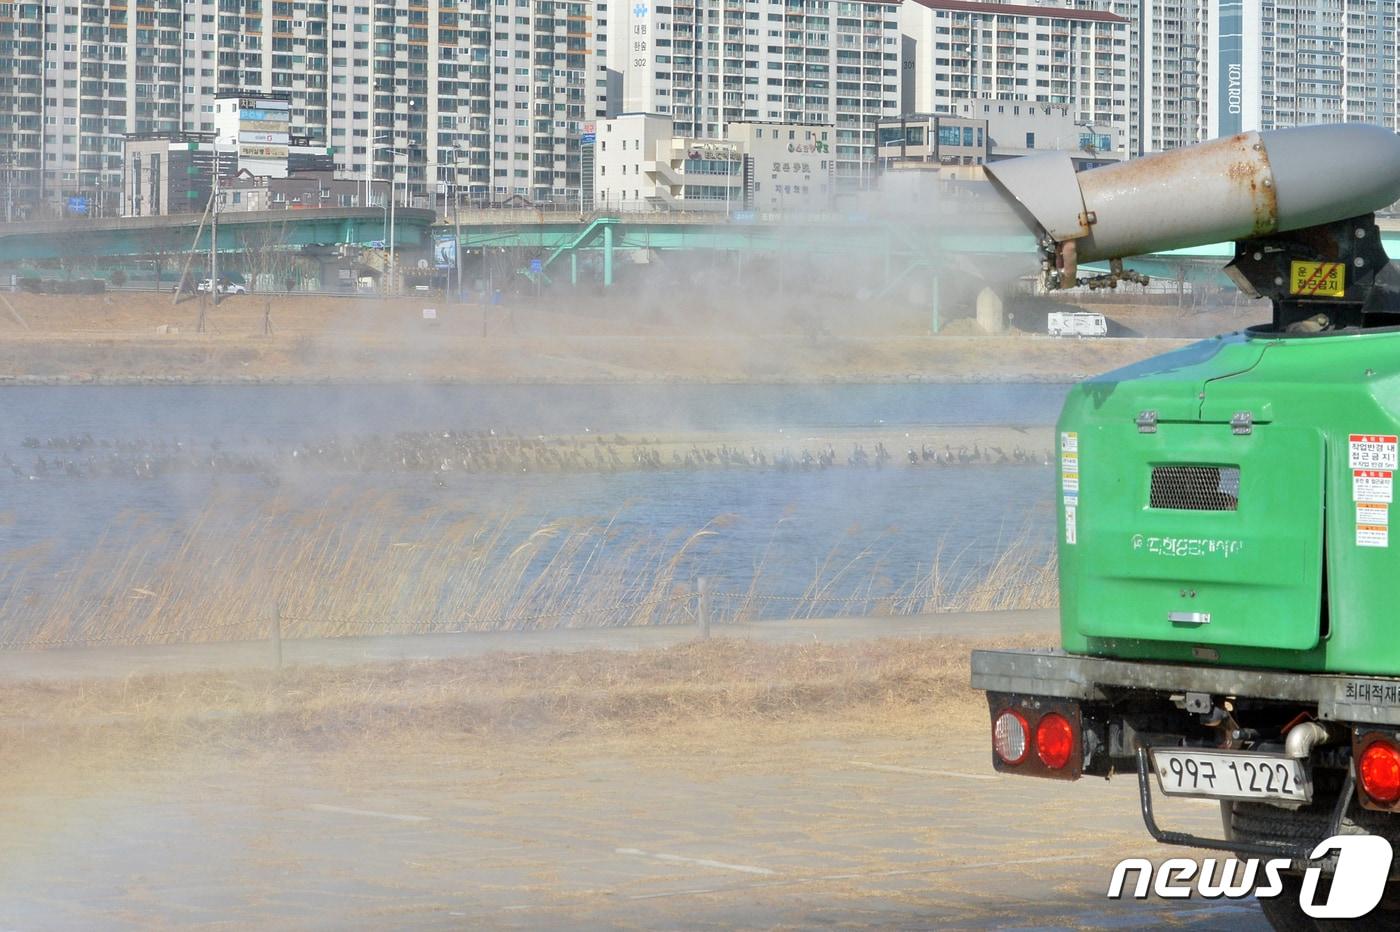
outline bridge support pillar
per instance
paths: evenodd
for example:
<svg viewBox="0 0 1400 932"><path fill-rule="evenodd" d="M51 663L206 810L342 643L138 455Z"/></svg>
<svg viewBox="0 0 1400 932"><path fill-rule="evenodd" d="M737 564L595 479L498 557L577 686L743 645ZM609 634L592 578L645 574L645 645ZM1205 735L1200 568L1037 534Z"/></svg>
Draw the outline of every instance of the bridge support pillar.
<svg viewBox="0 0 1400 932"><path fill-rule="evenodd" d="M930 283L931 295L931 308L930 333L937 334L941 329L940 281L938 274L934 273L931 277ZM888 266L888 258L886 261Z"/></svg>
<svg viewBox="0 0 1400 932"><path fill-rule="evenodd" d="M611 224L605 224L603 228L603 285L610 288L613 283L613 229Z"/></svg>
<svg viewBox="0 0 1400 932"><path fill-rule="evenodd" d="M1002 297L996 290L989 286L983 288L978 294L976 300L976 321L987 334L999 334L1005 331L1006 327L1004 304Z"/></svg>
<svg viewBox="0 0 1400 932"><path fill-rule="evenodd" d="M578 257L576 251L571 251L569 256L570 260L570 284L576 286L578 283Z"/></svg>

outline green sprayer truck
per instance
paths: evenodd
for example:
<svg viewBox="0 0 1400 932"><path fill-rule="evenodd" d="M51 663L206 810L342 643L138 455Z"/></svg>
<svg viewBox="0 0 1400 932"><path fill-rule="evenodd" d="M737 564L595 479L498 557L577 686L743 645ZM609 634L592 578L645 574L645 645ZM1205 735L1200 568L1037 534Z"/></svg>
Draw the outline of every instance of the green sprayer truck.
<svg viewBox="0 0 1400 932"><path fill-rule="evenodd" d="M1349 916L1378 898L1371 922L1400 919L1388 843L1400 836L1400 541L1388 536L1400 433L1400 274L1388 263L1374 213L1400 201L1400 136L1378 127L1351 124L1247 133L1076 174L1066 156L1050 154L988 166L994 184L1038 237L1041 276L1047 288L1136 280L1123 258L1200 244L1234 242L1236 254L1225 270L1244 293L1272 301L1271 322L1205 341L1084 382L1070 391L1057 427L1061 641L1059 649L975 651L971 682L989 698L994 768L1003 773L1064 780L1119 776L1137 781L1143 821L1157 841L1221 852L1201 873L1263 862L1272 886L1251 888L1275 928L1314 928L1320 916ZM1217 835L1172 831L1153 800L1179 795L1220 800L1224 821ZM1193 882L1188 866L1166 884Z"/></svg>

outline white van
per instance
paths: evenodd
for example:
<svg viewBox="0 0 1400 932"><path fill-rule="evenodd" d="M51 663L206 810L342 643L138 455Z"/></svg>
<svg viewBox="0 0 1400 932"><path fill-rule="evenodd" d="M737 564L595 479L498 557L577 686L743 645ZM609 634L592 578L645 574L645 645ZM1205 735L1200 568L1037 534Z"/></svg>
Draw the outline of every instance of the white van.
<svg viewBox="0 0 1400 932"><path fill-rule="evenodd" d="M1048 333L1052 336L1097 337L1107 336L1108 332L1106 319L1103 314L1088 312L1051 312L1048 316Z"/></svg>

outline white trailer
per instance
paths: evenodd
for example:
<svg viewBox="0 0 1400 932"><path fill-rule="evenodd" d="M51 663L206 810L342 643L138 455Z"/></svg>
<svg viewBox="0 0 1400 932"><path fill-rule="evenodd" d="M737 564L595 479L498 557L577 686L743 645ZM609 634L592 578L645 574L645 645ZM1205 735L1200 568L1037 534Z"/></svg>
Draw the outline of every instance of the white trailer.
<svg viewBox="0 0 1400 932"><path fill-rule="evenodd" d="M1053 336L1098 337L1107 336L1108 332L1106 319L1103 314L1090 312L1051 312L1048 316L1048 334Z"/></svg>

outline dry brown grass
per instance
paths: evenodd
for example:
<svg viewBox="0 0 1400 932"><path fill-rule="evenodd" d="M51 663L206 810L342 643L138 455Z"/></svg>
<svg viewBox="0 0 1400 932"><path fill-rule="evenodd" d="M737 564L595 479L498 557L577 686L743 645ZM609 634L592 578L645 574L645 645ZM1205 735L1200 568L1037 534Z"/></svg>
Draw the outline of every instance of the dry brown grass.
<svg viewBox="0 0 1400 932"><path fill-rule="evenodd" d="M973 646L986 646L965 638L880 639L852 644L773 645L722 638L659 650L487 655L475 658L337 668L314 667L221 674L180 674L85 681L19 683L0 686L0 704L8 711L0 731L10 752L27 742L126 746L142 753L209 748L327 747L361 739L467 738L486 743L685 733L689 727L742 729L763 723L781 724L794 735L838 720L857 721L914 715L967 722L983 714L980 695L968 687L968 655Z"/></svg>
<svg viewBox="0 0 1400 932"><path fill-rule="evenodd" d="M248 516L224 502L211 502L174 529L133 516L116 523L83 554L54 574L44 553L13 554L0 573L0 612L9 645L55 646L70 643L243 639L267 636L276 612L285 637L315 637L452 630L486 630L680 623L687 620L688 592L677 582L677 569L695 543L714 533L709 526L665 539L614 541L609 522L552 520L522 536L511 515L485 519L454 517L441 509L407 513L387 497L333 496L318 508L298 509L278 500Z"/></svg>
<svg viewBox="0 0 1400 932"><path fill-rule="evenodd" d="M485 784L513 785L552 776L566 786L578 762L603 758L628 761L632 772L662 781L679 772L702 778L743 769L801 768L816 747L881 739L925 743L934 735L981 742L986 728L986 703L968 685L968 653L983 643L960 639L884 640L845 645L772 645L717 639L663 650L486 656L472 659L327 668L0 684L0 812L17 840L39 837L80 802L151 786L167 786L173 795L204 793L209 782L267 786L312 777L323 787L356 786L382 772L398 787L407 778L451 793L466 766Z"/></svg>
<svg viewBox="0 0 1400 932"><path fill-rule="evenodd" d="M970 562L966 549L950 553L945 542L939 542L928 564L906 580L896 581L886 572L876 543L852 553L837 545L831 549L800 596L779 600L786 618L809 618L839 616L890 616L1050 608L1058 605L1058 566L1055 552L1038 547L1026 531L1009 542L989 567ZM761 592L767 553L742 591L721 608L720 620L739 621L774 616L772 599Z"/></svg>
<svg viewBox="0 0 1400 932"><path fill-rule="evenodd" d="M275 500L249 515L229 501L213 500L174 528L138 515L121 519L55 573L49 553L12 552L0 572L0 618L5 634L0 647L45 647L85 644L245 640L267 638L276 615L286 638L460 631L691 624L697 607L690 561L698 544L721 533L729 518L719 516L702 527L662 537L616 536L612 520L553 521L523 528L510 514L492 518L462 517L442 508L408 512L391 497L342 493L310 509ZM760 564L749 581L728 581L713 603L715 621L1041 608L1056 605L1055 563L1024 537L1013 542L990 569L936 551L927 570L907 581L894 582L868 548L852 554L836 544L802 592L764 595L766 565Z"/></svg>
<svg viewBox="0 0 1400 932"><path fill-rule="evenodd" d="M834 319L861 321L857 332L832 331L819 337L778 320L745 327L692 327L685 321L652 322L641 311L593 311L573 307L445 308L436 300L357 301L312 296L276 299L272 312L275 335L262 336L262 301L230 300L208 315L210 332L196 334L197 301L171 307L168 295L127 293L98 296L13 296L28 329L0 315L0 379L133 380L183 381L276 380L535 382L685 382L1066 381L1125 365L1179 344L1161 340L1070 341L927 335L925 322L872 323L871 308L845 309ZM426 326L421 317L423 305L439 305L439 323ZM158 326L178 327L179 333L156 334Z"/></svg>

